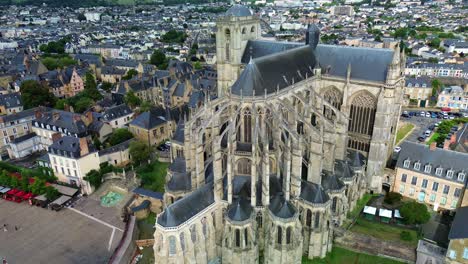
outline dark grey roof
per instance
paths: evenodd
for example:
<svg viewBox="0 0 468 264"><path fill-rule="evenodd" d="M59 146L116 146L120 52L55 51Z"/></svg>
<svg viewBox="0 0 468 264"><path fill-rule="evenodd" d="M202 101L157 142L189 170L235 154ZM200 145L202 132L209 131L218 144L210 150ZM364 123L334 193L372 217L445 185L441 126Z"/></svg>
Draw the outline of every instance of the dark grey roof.
<svg viewBox="0 0 468 264"><path fill-rule="evenodd" d="M228 207L227 211L227 215L231 220L236 221L243 221L248 219L251 215L253 210L249 201L241 197L241 198L237 199Z"/></svg>
<svg viewBox="0 0 468 264"><path fill-rule="evenodd" d="M149 200L144 200L141 204L135 207L132 207L131 210L133 212L137 212L141 210L146 209L150 207L151 203Z"/></svg>
<svg viewBox="0 0 468 264"><path fill-rule="evenodd" d="M295 215L296 211L295 207L290 202L285 200L285 198L281 195L276 195L270 202L269 209L275 216L281 218L285 219L293 217Z"/></svg>
<svg viewBox="0 0 468 264"><path fill-rule="evenodd" d="M162 108L154 108L149 111L143 113L136 117L130 124L133 125L141 127L141 128L150 129L154 128L158 126L167 122L168 122L168 113Z"/></svg>
<svg viewBox="0 0 468 264"><path fill-rule="evenodd" d="M344 183L339 179L337 175L335 175L330 172L324 171L324 173L322 175L322 179L321 183L324 190L331 191L336 191L341 189L344 188Z"/></svg>
<svg viewBox="0 0 468 264"><path fill-rule="evenodd" d="M248 16L252 16L252 11L247 7L243 5L237 4L235 5L234 5L227 10L225 14L227 16L241 17Z"/></svg>
<svg viewBox="0 0 468 264"><path fill-rule="evenodd" d="M6 109L19 107L23 105L22 104L21 95L18 93L11 93L9 94L0 94L0 105L6 106L5 107Z"/></svg>
<svg viewBox="0 0 468 264"><path fill-rule="evenodd" d="M197 214L209 206L214 203L213 184L206 184L199 188L190 194L172 204L165 209L161 216L157 218L157 223L164 227L175 227L181 224Z"/></svg>
<svg viewBox="0 0 468 264"><path fill-rule="evenodd" d="M201 91L193 91L189 99L188 106L191 108L195 108L202 104L204 100L205 96L205 94Z"/></svg>
<svg viewBox="0 0 468 264"><path fill-rule="evenodd" d="M331 45L322 44L317 46L316 51L316 56L323 71L328 74L341 77L346 78L348 65L351 65L351 78L358 79L381 82L385 82L387 75L388 66L391 64L393 57L394 51L390 49L381 49Z"/></svg>
<svg viewBox="0 0 468 264"><path fill-rule="evenodd" d="M300 197L305 200L311 203L317 204L321 204L325 203L329 200L329 196L328 195L321 186L314 183L303 181L302 180L301 188L301 192Z"/></svg>
<svg viewBox="0 0 468 264"><path fill-rule="evenodd" d="M142 188L137 188L133 190L133 193L143 196L145 196L161 200L163 200L163 194L159 192L153 192L153 191Z"/></svg>
<svg viewBox="0 0 468 264"><path fill-rule="evenodd" d="M431 151L428 145L405 141L401 145L401 150L399 154L396 166L398 168L403 168L407 170L413 171L436 177L442 178L446 180L457 181L458 172L464 172L468 174L467 164L468 158L468 154L439 148L432 149ZM447 178L447 170L453 170L454 172L452 178ZM437 168L442 168L441 176L437 176L435 173ZM431 169L428 174L425 170L425 165L429 165L431 165ZM404 163L405 159L410 161L408 168L404 167ZM416 162L420 162L420 169L416 170L414 165ZM463 183L467 181L468 177L464 177Z"/></svg>
<svg viewBox="0 0 468 264"><path fill-rule="evenodd" d="M182 97L184 96L185 90L185 84L183 83L178 83L173 93L173 96Z"/></svg>
<svg viewBox="0 0 468 264"><path fill-rule="evenodd" d="M129 148L130 143L135 139L130 139L128 140L113 146L107 148L103 150L99 151L99 156L107 155L108 154L123 151Z"/></svg>
<svg viewBox="0 0 468 264"><path fill-rule="evenodd" d="M265 40L248 40L247 44L242 57L241 62L245 64L249 63L250 59L254 59L273 54L285 51L291 49L303 46L305 45L303 43L291 42L267 41Z"/></svg>
<svg viewBox="0 0 468 264"><path fill-rule="evenodd" d="M63 129L67 129L67 132L79 134L77 135L85 134L87 130L85 123L81 120L81 115L65 111L58 110L54 109L54 110L42 114L42 117L36 119L37 123L42 123L45 125L55 126Z"/></svg>
<svg viewBox="0 0 468 264"><path fill-rule="evenodd" d="M65 136L57 140L51 145L49 147L49 153L66 157L70 157L77 158L81 157L81 152L80 139L75 137L67 136ZM89 142L87 142L88 146L88 153L94 152L95 150L94 146Z"/></svg>
<svg viewBox="0 0 468 264"><path fill-rule="evenodd" d="M179 143L184 143L184 135L185 125L183 119L181 119L177 125L176 131L174 133L172 140Z"/></svg>
<svg viewBox="0 0 468 264"><path fill-rule="evenodd" d="M337 160L336 159L334 168L335 170L335 175L339 177L338 178L345 180L347 180L351 179L354 175L354 173L349 162L347 161Z"/></svg>
<svg viewBox="0 0 468 264"><path fill-rule="evenodd" d="M37 108L33 108L21 111L21 112L5 116L2 117L4 122L9 122L19 120L26 118L30 118L34 120L36 111L44 112L49 111L50 111L50 108L44 107L35 107Z"/></svg>
<svg viewBox="0 0 468 264"><path fill-rule="evenodd" d="M347 157L348 161L350 162L350 166L353 168L359 168L363 166L364 164L365 156L361 153L357 151L352 150L348 150Z"/></svg>
<svg viewBox="0 0 468 264"><path fill-rule="evenodd" d="M454 239L464 239L468 238L468 227L467 223L468 215L468 206L464 206L466 207L461 207L457 209L455 217L450 230L448 238L451 240Z"/></svg>
<svg viewBox="0 0 468 264"><path fill-rule="evenodd" d="M106 121L110 121L116 119L129 115L133 113L131 109L125 104L123 104L109 108L105 110L103 116Z"/></svg>
<svg viewBox="0 0 468 264"><path fill-rule="evenodd" d="M314 53L310 46L303 46L297 48L251 60L232 87L231 92L237 95L251 96L255 93L256 96L260 96L266 93L270 94L289 86L294 83L302 81L308 77L312 76L316 61Z"/></svg>
<svg viewBox="0 0 468 264"><path fill-rule="evenodd" d="M33 132L16 138L12 141L12 143L17 144L32 138L37 136L35 132Z"/></svg>
<svg viewBox="0 0 468 264"><path fill-rule="evenodd" d="M186 162L184 158L178 157L171 163L168 169L171 173L172 175L171 179L167 182L167 189L173 191L183 191L190 190L191 188L191 178L189 173L187 173L186 168Z"/></svg>

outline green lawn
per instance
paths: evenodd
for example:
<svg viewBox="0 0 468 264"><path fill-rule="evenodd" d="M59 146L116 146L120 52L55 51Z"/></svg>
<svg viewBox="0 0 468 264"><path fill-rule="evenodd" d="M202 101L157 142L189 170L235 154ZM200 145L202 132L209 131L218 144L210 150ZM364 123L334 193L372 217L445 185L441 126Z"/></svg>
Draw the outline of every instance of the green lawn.
<svg viewBox="0 0 468 264"><path fill-rule="evenodd" d="M155 222L155 217L157 216L153 213L150 213L148 217L137 222L139 233L139 239L150 239L154 238L154 231L155 231L153 227ZM153 264L155 260L154 259L154 252L152 247L144 247L141 251L142 255L143 255L142 259L137 263L141 264Z"/></svg>
<svg viewBox="0 0 468 264"><path fill-rule="evenodd" d="M432 136L430 138L426 143L426 145L429 145L433 142L437 141L438 137L439 139L440 134L436 132L434 132Z"/></svg>
<svg viewBox="0 0 468 264"><path fill-rule="evenodd" d="M382 223L367 220L363 218L359 218L350 230L357 233L365 234L379 239L390 241L395 241L403 243L409 246L417 247L418 235L416 231L411 229L402 228ZM410 233L411 240L403 240L399 237L402 231L406 231Z"/></svg>
<svg viewBox="0 0 468 264"><path fill-rule="evenodd" d="M137 169L137 175L141 178L142 182L142 187L146 189L158 192L164 192L165 179L167 170L169 163L165 163L156 161L148 165L141 167Z"/></svg>
<svg viewBox="0 0 468 264"><path fill-rule="evenodd" d="M304 256L302 260L302 264L343 264L347 263L352 264L396 264L403 263L401 262L387 258L360 253L349 250L335 246L334 246L330 254L329 252L326 257L322 259L308 259Z"/></svg>
<svg viewBox="0 0 468 264"><path fill-rule="evenodd" d="M367 194L364 194L362 198L358 200L354 209L349 213L348 217L353 219L358 216L363 209L365 205L369 202L372 197L376 196L378 195L374 195L366 193Z"/></svg>
<svg viewBox="0 0 468 264"><path fill-rule="evenodd" d="M403 125L398 129L396 137L396 144L400 144L399 143L414 127L414 125L410 123L408 123Z"/></svg>

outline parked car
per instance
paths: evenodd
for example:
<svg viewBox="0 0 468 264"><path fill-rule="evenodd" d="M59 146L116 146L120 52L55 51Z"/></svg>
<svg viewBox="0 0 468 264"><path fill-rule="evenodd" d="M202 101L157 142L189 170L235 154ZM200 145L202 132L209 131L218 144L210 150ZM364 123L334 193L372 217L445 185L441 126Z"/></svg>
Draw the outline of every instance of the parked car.
<svg viewBox="0 0 468 264"><path fill-rule="evenodd" d="M424 134L427 138L428 137L431 135L432 131L430 130L426 130Z"/></svg>
<svg viewBox="0 0 468 264"><path fill-rule="evenodd" d="M425 115L426 117L430 118L431 116L431 114L427 112Z"/></svg>
<svg viewBox="0 0 468 264"><path fill-rule="evenodd" d="M401 147L400 146L396 146L394 149L395 154L396 153L399 153L401 151Z"/></svg>
<svg viewBox="0 0 468 264"><path fill-rule="evenodd" d="M428 127L428 131L429 130L433 131L435 129L435 125L433 125L435 124L431 125Z"/></svg>
<svg viewBox="0 0 468 264"><path fill-rule="evenodd" d="M403 111L402 116L402 117L409 118L410 118L410 116L408 112L409 111Z"/></svg>
<svg viewBox="0 0 468 264"><path fill-rule="evenodd" d="M420 112L420 116L425 117L425 113L426 112L422 111Z"/></svg>
<svg viewBox="0 0 468 264"><path fill-rule="evenodd" d="M420 135L422 136L418 137L418 141L423 142L424 142L426 138L425 135Z"/></svg>

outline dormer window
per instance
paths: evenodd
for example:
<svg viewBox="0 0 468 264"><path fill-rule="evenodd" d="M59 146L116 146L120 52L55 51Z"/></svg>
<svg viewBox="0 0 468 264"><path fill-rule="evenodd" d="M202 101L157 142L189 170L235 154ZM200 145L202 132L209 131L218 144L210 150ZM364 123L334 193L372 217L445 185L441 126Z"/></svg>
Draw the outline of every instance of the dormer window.
<svg viewBox="0 0 468 264"><path fill-rule="evenodd" d="M450 180L453 176L453 170L448 170L447 172L447 176L446 174L447 178L450 178Z"/></svg>
<svg viewBox="0 0 468 264"><path fill-rule="evenodd" d="M405 168L409 168L410 164L410 160L405 160L403 165Z"/></svg>
<svg viewBox="0 0 468 264"><path fill-rule="evenodd" d="M416 170L420 170L420 168L421 164L418 162L417 161L414 165L414 169Z"/></svg>
<svg viewBox="0 0 468 264"><path fill-rule="evenodd" d="M444 169L440 168L436 168L435 174L438 176L441 176L442 174L442 170Z"/></svg>
<svg viewBox="0 0 468 264"><path fill-rule="evenodd" d="M426 165L424 169L425 174L426 173L430 173L432 168L432 166L430 165Z"/></svg>
<svg viewBox="0 0 468 264"><path fill-rule="evenodd" d="M465 173L461 172L458 174L458 181L459 181L463 182L465 178Z"/></svg>

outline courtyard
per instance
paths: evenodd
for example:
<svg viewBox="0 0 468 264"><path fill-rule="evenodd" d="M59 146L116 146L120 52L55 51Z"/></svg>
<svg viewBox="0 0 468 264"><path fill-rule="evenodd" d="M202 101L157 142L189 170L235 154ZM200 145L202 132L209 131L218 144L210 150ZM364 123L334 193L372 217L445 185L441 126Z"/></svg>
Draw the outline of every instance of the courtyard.
<svg viewBox="0 0 468 264"><path fill-rule="evenodd" d="M67 208L57 212L37 207L30 206L25 203L19 204L0 199L0 226L3 230L3 225L7 224L7 231L0 230L0 258L5 257L8 263L20 263L24 264L33 263L65 264L70 263L106 263L121 239L125 224L116 220L108 221L117 217L114 211L109 211L107 215L89 213L94 205L87 203L88 212L84 212L79 209Z"/></svg>

